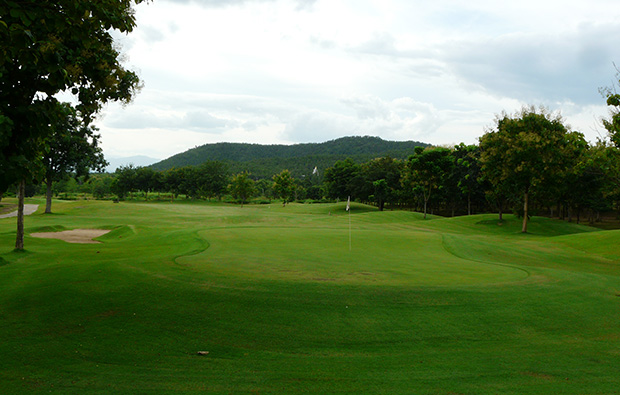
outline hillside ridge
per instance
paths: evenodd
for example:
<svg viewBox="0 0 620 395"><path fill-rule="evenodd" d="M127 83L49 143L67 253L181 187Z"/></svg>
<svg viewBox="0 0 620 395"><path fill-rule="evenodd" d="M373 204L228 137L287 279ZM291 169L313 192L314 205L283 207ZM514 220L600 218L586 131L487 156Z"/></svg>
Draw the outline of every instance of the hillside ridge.
<svg viewBox="0 0 620 395"><path fill-rule="evenodd" d="M350 136L328 141L321 143L304 143L289 145L268 145L245 143L219 143L207 144L193 148L165 159L150 166L155 170L165 170L176 167L196 166L210 160L227 162L232 171L247 171L257 176L271 176L270 172L276 167L288 168L293 173L298 175L311 170L316 166L323 167L332 165L338 160L350 158L358 162L366 161L377 157L388 156L398 159L405 159L412 154L416 146L429 146L429 144L416 141L394 141L384 140L379 137L365 136Z"/></svg>

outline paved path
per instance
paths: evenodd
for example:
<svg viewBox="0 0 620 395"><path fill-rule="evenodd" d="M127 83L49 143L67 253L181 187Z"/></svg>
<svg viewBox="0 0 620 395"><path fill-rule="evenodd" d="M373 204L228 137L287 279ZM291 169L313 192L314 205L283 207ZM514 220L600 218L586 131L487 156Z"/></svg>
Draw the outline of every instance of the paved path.
<svg viewBox="0 0 620 395"><path fill-rule="evenodd" d="M30 215L36 212L39 206L40 205L32 204L25 204L24 207L24 215ZM3 218L16 217L17 215L17 209L16 211L6 214L0 215L0 219Z"/></svg>

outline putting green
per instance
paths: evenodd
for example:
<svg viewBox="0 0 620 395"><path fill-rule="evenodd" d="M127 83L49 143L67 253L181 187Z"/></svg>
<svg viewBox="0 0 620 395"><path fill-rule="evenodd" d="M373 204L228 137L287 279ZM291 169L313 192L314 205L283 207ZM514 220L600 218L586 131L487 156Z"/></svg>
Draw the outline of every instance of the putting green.
<svg viewBox="0 0 620 395"><path fill-rule="evenodd" d="M203 272L207 275L234 276L257 279L291 281L311 281L356 284L424 286L467 285L519 281L528 276L528 272L521 268L460 258L444 248L442 235L428 232L402 231L351 230L351 250L349 250L349 233L345 225L342 230L335 227L321 229L302 227L264 227L252 226L209 229L199 232L200 237L208 241L210 247L201 253L179 258L177 262Z"/></svg>

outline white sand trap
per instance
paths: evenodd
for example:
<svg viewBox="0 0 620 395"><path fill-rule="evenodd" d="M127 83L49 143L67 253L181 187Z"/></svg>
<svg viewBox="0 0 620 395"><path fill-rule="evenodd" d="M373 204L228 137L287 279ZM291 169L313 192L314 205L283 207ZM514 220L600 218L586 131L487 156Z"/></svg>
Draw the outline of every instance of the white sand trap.
<svg viewBox="0 0 620 395"><path fill-rule="evenodd" d="M54 232L34 233L30 234L32 237L43 238L59 239L65 241L69 243L90 244L97 244L101 243L92 239L102 236L110 232L110 230L96 229L75 229L71 230L59 232Z"/></svg>

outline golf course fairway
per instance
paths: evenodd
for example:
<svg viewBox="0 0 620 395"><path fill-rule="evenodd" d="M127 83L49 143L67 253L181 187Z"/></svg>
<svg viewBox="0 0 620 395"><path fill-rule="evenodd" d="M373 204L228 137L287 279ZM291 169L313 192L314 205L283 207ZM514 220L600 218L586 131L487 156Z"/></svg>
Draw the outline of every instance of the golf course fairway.
<svg viewBox="0 0 620 395"><path fill-rule="evenodd" d="M520 219L508 215L501 224L494 215L423 219L419 212L379 210L354 203L349 214L344 204L236 205L188 201L164 202L54 201L54 214L43 214L41 209L26 218L25 252L14 252L15 218L0 218L0 394L46 393L71 394L185 394L200 393L247 394L302 393L410 394L615 394L620 390L620 231L607 231L540 217L533 217L527 234L520 234ZM78 229L109 230L91 245L31 236L35 234ZM28 203L43 204L35 198Z"/></svg>

